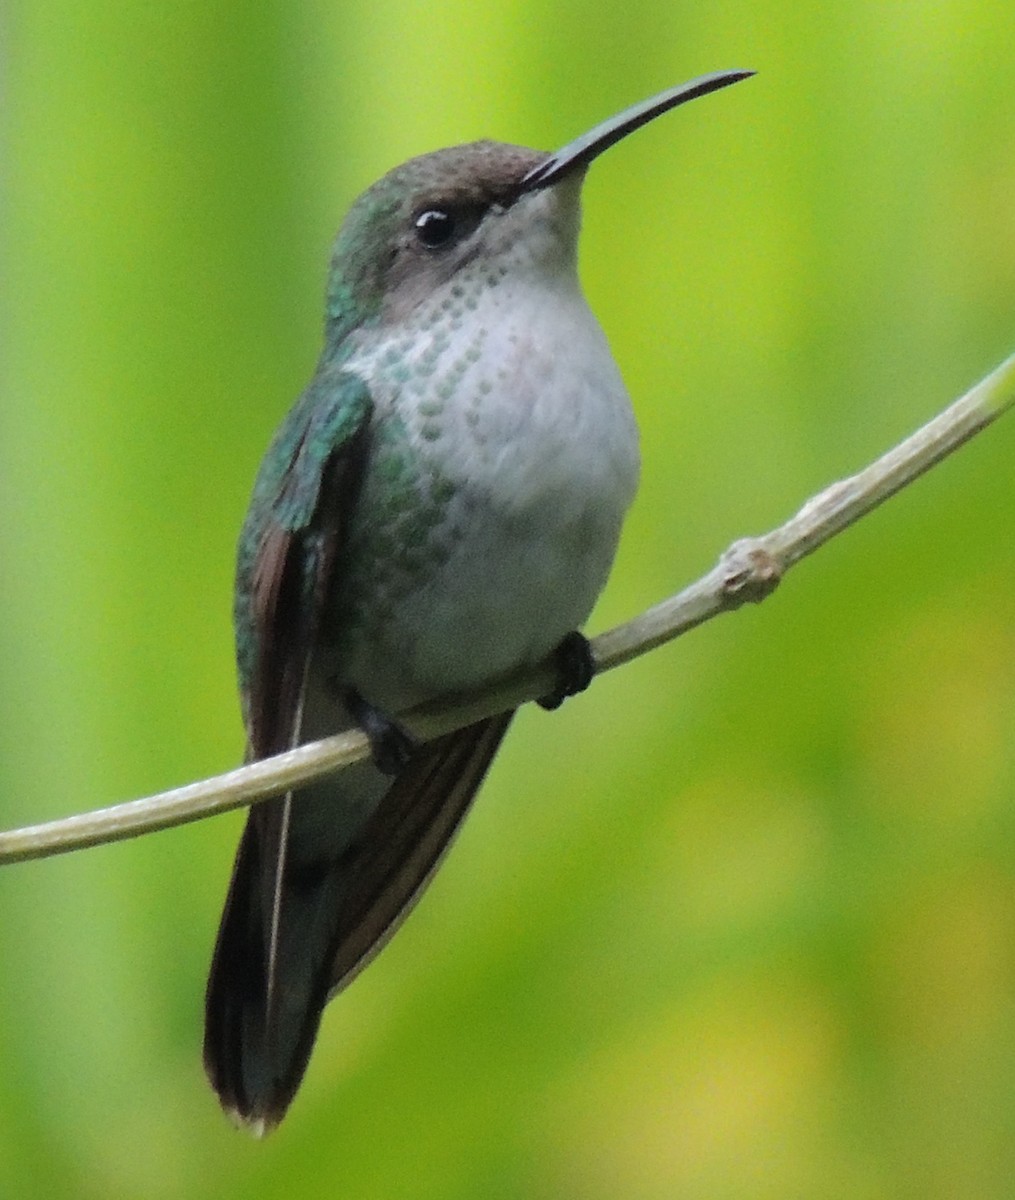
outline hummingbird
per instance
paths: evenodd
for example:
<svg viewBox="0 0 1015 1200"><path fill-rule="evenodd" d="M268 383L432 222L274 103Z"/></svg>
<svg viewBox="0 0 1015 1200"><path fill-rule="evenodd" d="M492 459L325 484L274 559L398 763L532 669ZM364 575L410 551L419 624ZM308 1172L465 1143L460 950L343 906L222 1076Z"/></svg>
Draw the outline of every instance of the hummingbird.
<svg viewBox="0 0 1015 1200"><path fill-rule="evenodd" d="M511 721L511 711L440 736L404 726L397 715L430 698L473 690L555 653L560 678L543 706L551 709L589 683L595 666L580 631L606 581L639 474L638 436L631 403L603 333L582 293L576 269L581 189L587 166L612 144L671 108L744 79L754 72L735 70L701 76L625 110L553 153L485 140L424 154L393 169L354 202L335 240L327 286L323 350L311 381L277 431L259 469L238 546L234 614L238 676L250 762L355 725L370 740L371 758L252 808L238 848L206 991L205 1068L225 1111L259 1137L281 1121L303 1079L325 1005L374 957L411 910L442 860Z"/></svg>

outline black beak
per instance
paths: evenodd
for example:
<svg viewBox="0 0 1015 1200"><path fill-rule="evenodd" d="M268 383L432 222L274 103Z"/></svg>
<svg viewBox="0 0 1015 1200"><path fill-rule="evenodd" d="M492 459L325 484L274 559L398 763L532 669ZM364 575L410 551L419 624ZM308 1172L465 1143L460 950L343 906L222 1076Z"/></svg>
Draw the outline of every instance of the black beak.
<svg viewBox="0 0 1015 1200"><path fill-rule="evenodd" d="M530 171L521 181L520 193L538 190L553 184L572 171L585 167L604 151L629 134L663 113L688 101L715 91L752 76L755 72L748 70L730 70L702 76L662 92L613 116L566 145Z"/></svg>

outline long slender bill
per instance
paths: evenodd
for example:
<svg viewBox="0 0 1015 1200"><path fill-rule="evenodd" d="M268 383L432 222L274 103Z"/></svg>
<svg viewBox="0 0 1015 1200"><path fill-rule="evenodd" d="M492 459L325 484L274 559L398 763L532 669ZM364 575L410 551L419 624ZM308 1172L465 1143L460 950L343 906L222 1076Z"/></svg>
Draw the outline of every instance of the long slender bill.
<svg viewBox="0 0 1015 1200"><path fill-rule="evenodd" d="M701 76L660 93L611 117L566 145L530 171L522 181L521 191L533 191L552 185L569 172L585 166L618 141L660 115L690 100L718 90L752 76L756 72L749 70L728 70Z"/></svg>

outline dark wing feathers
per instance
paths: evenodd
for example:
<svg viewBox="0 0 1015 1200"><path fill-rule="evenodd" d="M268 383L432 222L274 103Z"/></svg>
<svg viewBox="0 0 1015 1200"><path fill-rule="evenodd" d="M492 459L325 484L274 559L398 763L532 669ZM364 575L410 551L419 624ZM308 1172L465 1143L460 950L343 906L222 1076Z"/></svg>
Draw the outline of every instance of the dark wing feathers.
<svg viewBox="0 0 1015 1200"><path fill-rule="evenodd" d="M328 371L317 377L283 423L261 467L239 546L235 613L237 652L248 737L248 759L261 759L299 743L302 705L307 669L332 580L339 546L354 504L363 469L372 405L366 386L355 377ZM224 1105L242 1114L246 1110L242 1064L246 1046L264 1040L271 1017L279 907L292 794L253 807L239 847L212 962L206 999L205 1061L210 1079Z"/></svg>
<svg viewBox="0 0 1015 1200"><path fill-rule="evenodd" d="M505 713L443 736L420 747L406 769L396 778L350 851L344 867L349 883L350 902L343 910L333 946L327 995L341 990L381 950L411 910L443 859L506 731L513 713Z"/></svg>

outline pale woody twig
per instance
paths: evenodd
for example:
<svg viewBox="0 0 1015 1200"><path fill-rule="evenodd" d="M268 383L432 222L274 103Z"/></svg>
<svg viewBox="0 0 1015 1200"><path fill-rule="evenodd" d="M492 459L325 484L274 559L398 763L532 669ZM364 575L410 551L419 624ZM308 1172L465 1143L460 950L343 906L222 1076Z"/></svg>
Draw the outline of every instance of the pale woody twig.
<svg viewBox="0 0 1015 1200"><path fill-rule="evenodd" d="M860 473L832 485L806 503L794 517L766 535L734 542L712 571L676 595L592 641L597 673L612 669L684 633L718 614L766 598L789 568L898 491L989 424L1015 403L1015 354L964 396ZM367 756L369 744L359 731L348 731L213 778L113 807L0 834L0 864L42 857L152 832L266 799ZM545 694L553 684L553 667L548 663L502 682L465 701L444 699L405 715L406 724L430 736L456 728Z"/></svg>

